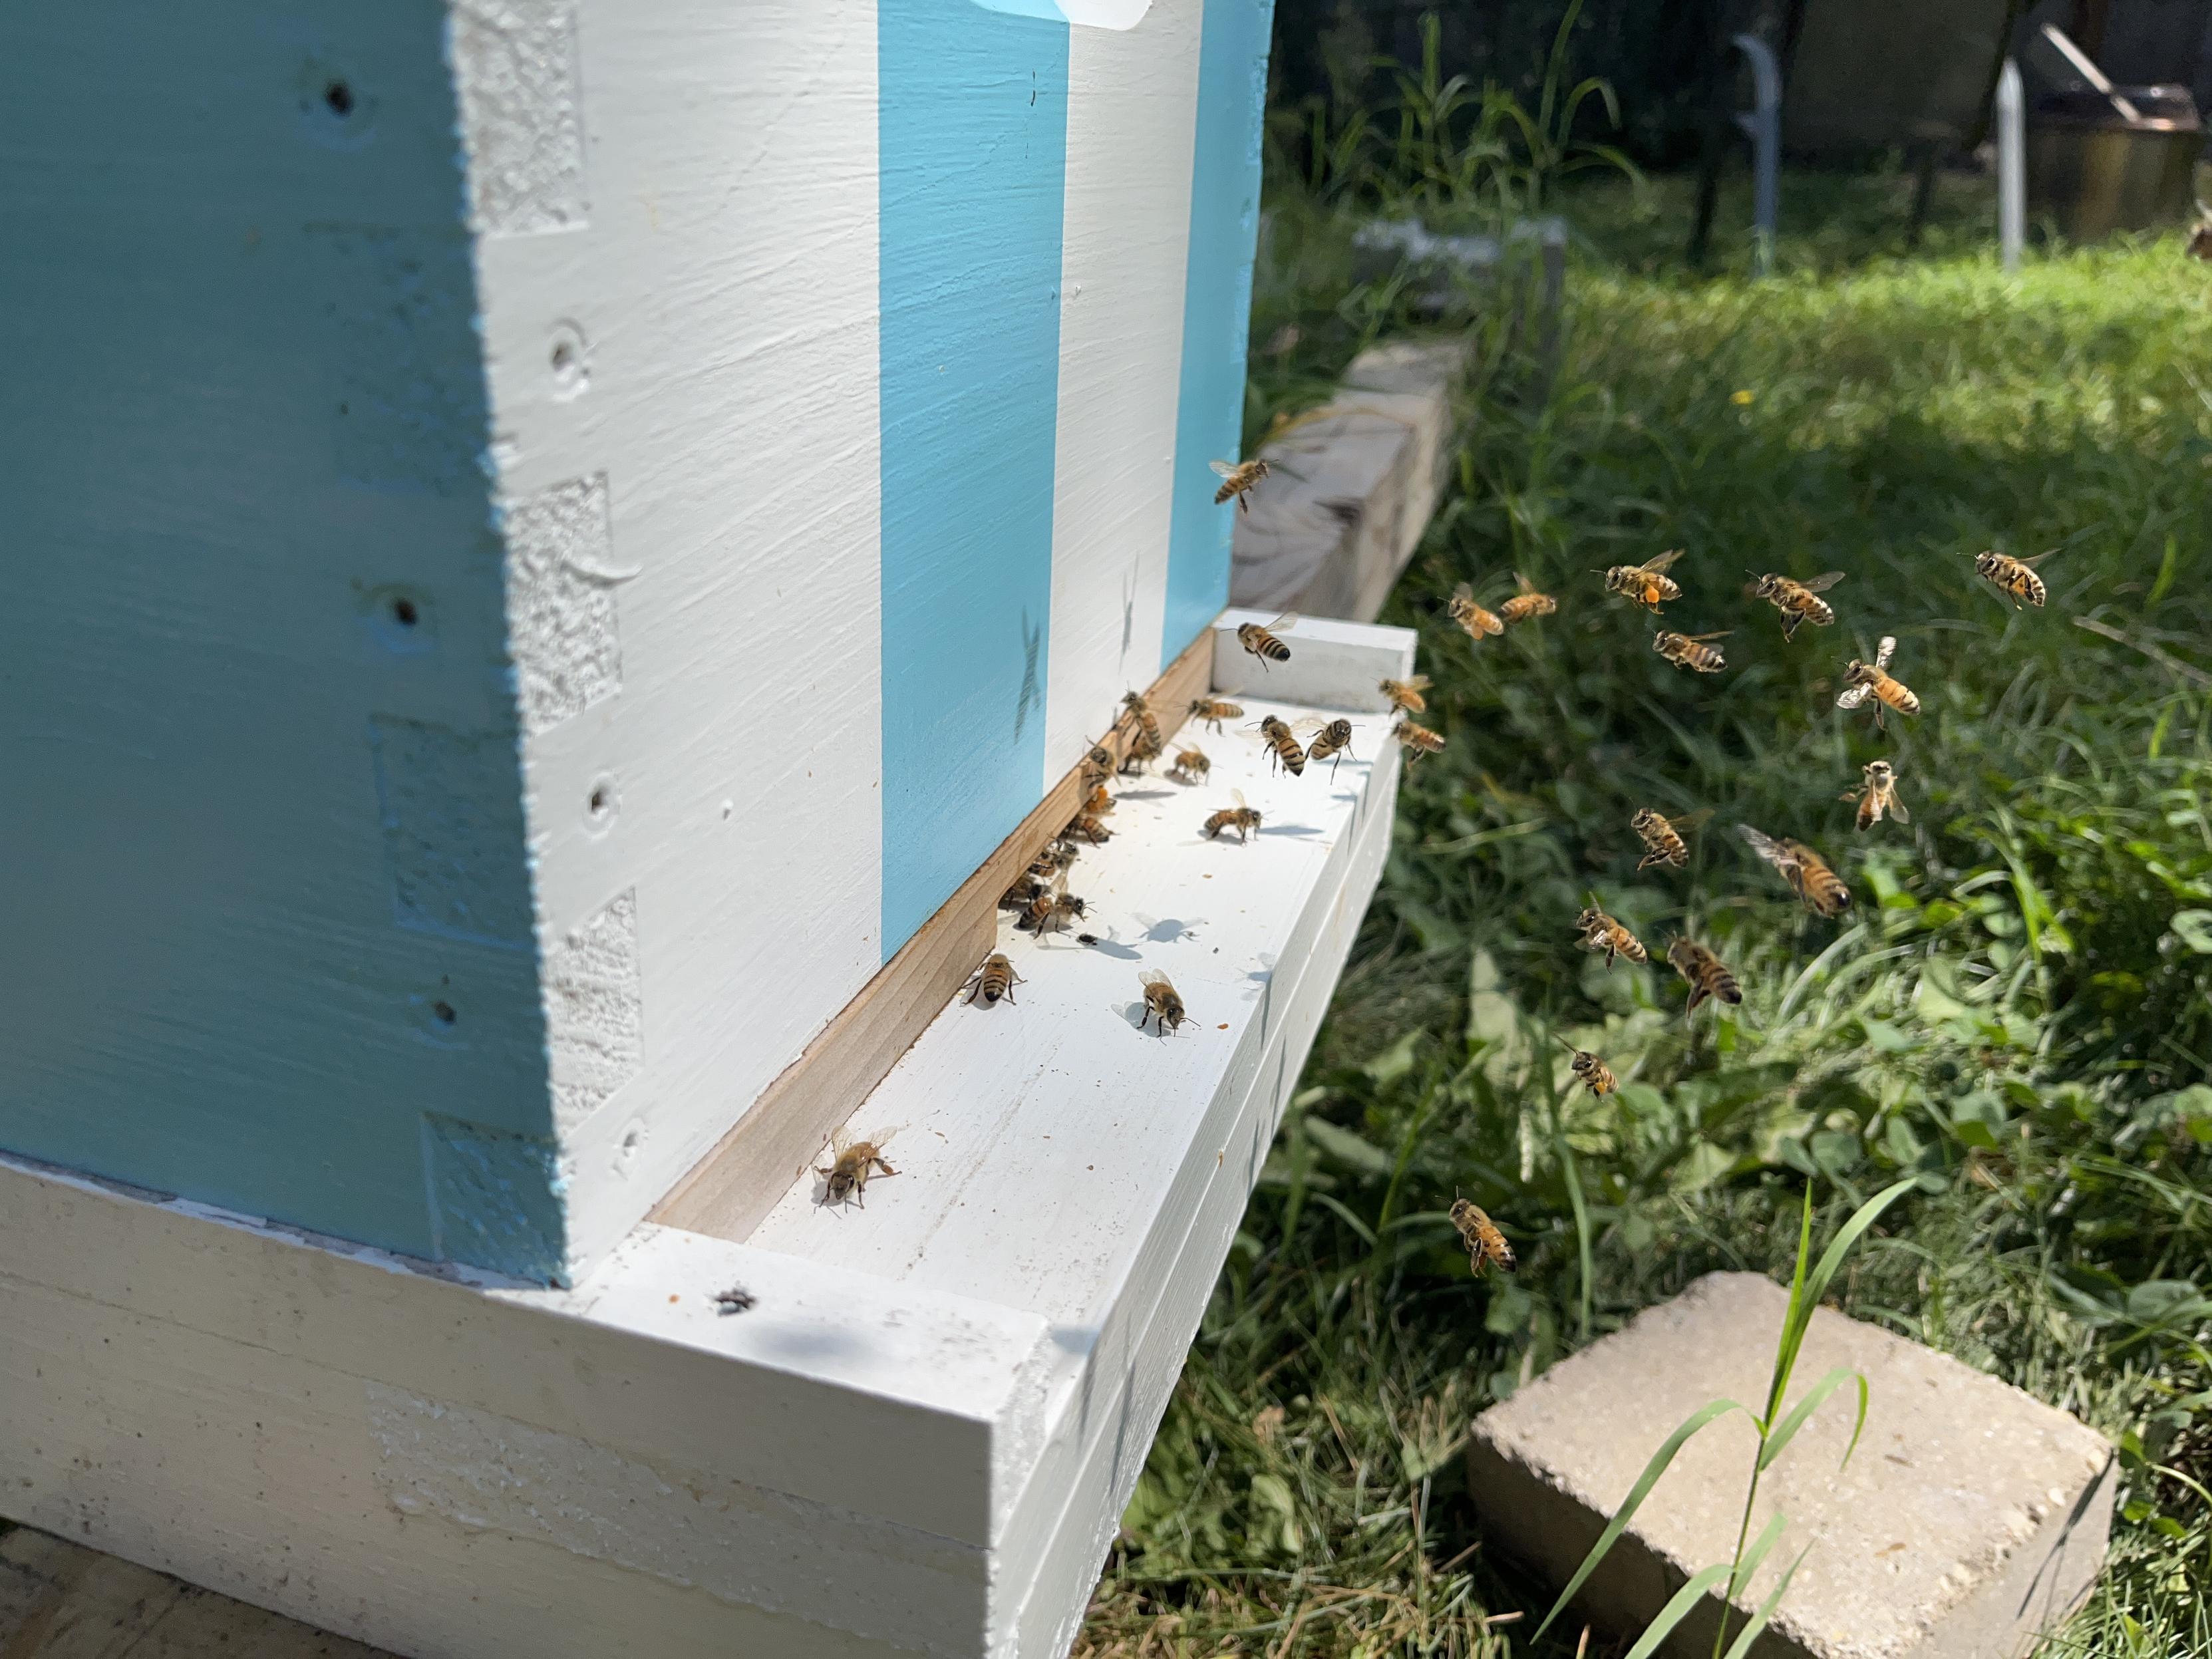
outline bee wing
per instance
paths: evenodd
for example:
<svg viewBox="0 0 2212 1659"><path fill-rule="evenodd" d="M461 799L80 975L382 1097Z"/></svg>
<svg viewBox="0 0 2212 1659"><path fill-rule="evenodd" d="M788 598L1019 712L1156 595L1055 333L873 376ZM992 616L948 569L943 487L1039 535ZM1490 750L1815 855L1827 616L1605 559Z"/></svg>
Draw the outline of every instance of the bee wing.
<svg viewBox="0 0 2212 1659"><path fill-rule="evenodd" d="M1797 863L1797 858L1782 844L1750 825L1740 823L1736 827L1741 836L1759 855L1778 870L1785 869Z"/></svg>
<svg viewBox="0 0 2212 1659"><path fill-rule="evenodd" d="M1897 642L1894 636L1882 636L1880 641L1875 666L1878 670L1885 670L1893 653Z"/></svg>
<svg viewBox="0 0 2212 1659"><path fill-rule="evenodd" d="M2023 565L2033 567L2063 550L2059 548L2053 548L2034 556L2019 558L2016 562Z"/></svg>
<svg viewBox="0 0 2212 1659"><path fill-rule="evenodd" d="M1835 706L1840 709L1855 709L1863 703L1870 693L1870 688L1863 684L1856 684L1846 688L1837 696Z"/></svg>
<svg viewBox="0 0 2212 1659"><path fill-rule="evenodd" d="M1290 728L1295 735L1303 735L1324 730L1332 723L1328 719L1319 716L1308 716L1297 720Z"/></svg>
<svg viewBox="0 0 2212 1659"><path fill-rule="evenodd" d="M1238 808L1243 809L1246 808L1248 805L1246 799L1241 789L1232 789L1232 796Z"/></svg>
<svg viewBox="0 0 2212 1659"><path fill-rule="evenodd" d="M1845 573L1839 571L1829 571L1800 584L1807 592L1815 594L1826 591L1845 578Z"/></svg>
<svg viewBox="0 0 2212 1659"><path fill-rule="evenodd" d="M1209 462L1209 465L1213 472L1224 477L1234 477L1238 469L1237 465L1216 459Z"/></svg>
<svg viewBox="0 0 2212 1659"><path fill-rule="evenodd" d="M1300 619L1297 613L1284 613L1275 618L1266 626L1268 632L1279 634L1294 629Z"/></svg>
<svg viewBox="0 0 2212 1659"><path fill-rule="evenodd" d="M1893 789L1888 794L1885 804L1889 813L1900 823L1910 823L1911 815Z"/></svg>
<svg viewBox="0 0 2212 1659"><path fill-rule="evenodd" d="M1692 642L1705 642L1729 637L1733 630L1723 631L1686 636Z"/></svg>
<svg viewBox="0 0 2212 1659"><path fill-rule="evenodd" d="M1471 600L1473 597L1473 588L1470 583L1462 581L1455 586L1453 595L1454 600L1462 602Z"/></svg>
<svg viewBox="0 0 2212 1659"><path fill-rule="evenodd" d="M1684 550L1678 548L1668 550L1646 562L1641 568L1649 574L1662 574L1673 565L1682 555Z"/></svg>
<svg viewBox="0 0 2212 1659"><path fill-rule="evenodd" d="M1672 817L1668 821L1678 832L1687 831L1705 823L1713 816L1714 808L1700 808L1686 814Z"/></svg>
<svg viewBox="0 0 2212 1659"><path fill-rule="evenodd" d="M1431 684L1430 677L1424 675L1416 675L1401 683L1405 690L1420 691L1428 689Z"/></svg>
<svg viewBox="0 0 2212 1659"><path fill-rule="evenodd" d="M1170 987L1169 977L1162 971L1156 969L1147 969L1139 971L1139 977L1140 983L1148 986Z"/></svg>
<svg viewBox="0 0 2212 1659"><path fill-rule="evenodd" d="M1522 572L1514 572L1518 592L1522 594L1532 594L1538 591Z"/></svg>

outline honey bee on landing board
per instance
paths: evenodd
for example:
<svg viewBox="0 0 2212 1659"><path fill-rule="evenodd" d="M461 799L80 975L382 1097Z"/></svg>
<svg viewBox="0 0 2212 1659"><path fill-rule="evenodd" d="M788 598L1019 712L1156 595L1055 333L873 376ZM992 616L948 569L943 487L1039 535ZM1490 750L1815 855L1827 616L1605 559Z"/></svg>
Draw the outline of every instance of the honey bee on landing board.
<svg viewBox="0 0 2212 1659"><path fill-rule="evenodd" d="M1509 625L1539 617L1554 614L1559 607L1556 599L1536 589L1524 574L1516 571L1516 594L1499 606L1498 615Z"/></svg>
<svg viewBox="0 0 2212 1659"><path fill-rule="evenodd" d="M1681 556L1682 549L1667 550L1643 565L1611 566L1603 574L1606 590L1656 611L1665 603L1680 598L1681 591L1678 584L1663 574Z"/></svg>
<svg viewBox="0 0 2212 1659"><path fill-rule="evenodd" d="M1146 1021L1157 1020L1161 1035L1167 1035L1177 1030L1188 1017L1182 1000L1165 975L1156 969L1145 969L1139 975L1146 1010L1139 1022L1140 1030Z"/></svg>
<svg viewBox="0 0 2212 1659"><path fill-rule="evenodd" d="M1293 730L1314 732L1305 755L1307 763L1316 765L1324 761L1330 762L1332 779L1340 758L1349 756L1356 760L1349 747L1353 733L1352 723L1347 719L1340 718L1325 721L1316 718L1303 721Z"/></svg>
<svg viewBox="0 0 2212 1659"><path fill-rule="evenodd" d="M1002 953L994 952L988 956L963 988L967 991L966 1002L972 1006L980 1000L986 1007L994 1006L1001 1000L1013 1005L1012 986L1024 981L1014 969L1009 958Z"/></svg>
<svg viewBox="0 0 2212 1659"><path fill-rule="evenodd" d="M1668 960L1691 988L1686 1010L1686 1018L1693 1015L1697 1006L1711 998L1733 1006L1741 1004L1741 990L1735 976L1710 949L1684 938L1677 938L1668 947Z"/></svg>
<svg viewBox="0 0 2212 1659"><path fill-rule="evenodd" d="M1818 596L1844 580L1845 572L1830 571L1802 582L1774 574L1754 574L1753 597L1771 602L1781 615L1784 640L1791 640L1797 627L1805 623L1824 627L1832 624L1836 617L1832 608Z"/></svg>
<svg viewBox="0 0 2212 1659"><path fill-rule="evenodd" d="M1133 740L1120 769L1122 773L1141 773L1145 766L1160 758L1164 752L1164 740L1155 733L1139 730Z"/></svg>
<svg viewBox="0 0 2212 1659"><path fill-rule="evenodd" d="M1485 1212L1468 1200L1455 1199L1449 1211L1450 1218L1469 1251L1471 1270L1478 1278L1492 1264L1508 1274L1514 1272L1518 1263L1511 1247Z"/></svg>
<svg viewBox="0 0 2212 1659"><path fill-rule="evenodd" d="M1240 720L1245 712L1242 707L1232 702L1208 698L1200 698L1190 701L1188 717L1192 722L1206 724L1217 732L1222 732L1224 720Z"/></svg>
<svg viewBox="0 0 2212 1659"><path fill-rule="evenodd" d="M1273 662L1288 661L1291 655L1290 648L1277 635L1294 628L1298 619L1296 613L1285 613L1265 625L1250 623L1239 624L1235 632L1243 647L1260 660L1264 670Z"/></svg>
<svg viewBox="0 0 2212 1659"><path fill-rule="evenodd" d="M1673 665L1702 673L1717 673L1725 667L1723 653L1708 642L1729 637L1727 630L1693 636L1663 629L1654 635L1653 649Z"/></svg>
<svg viewBox="0 0 2212 1659"><path fill-rule="evenodd" d="M1208 840L1215 839L1227 830L1235 830L1241 842L1249 842L1250 834L1261 823L1261 814L1255 809L1249 807L1241 790L1233 790L1232 794L1237 804L1234 807L1218 810L1207 817L1202 827L1202 832Z"/></svg>
<svg viewBox="0 0 2212 1659"><path fill-rule="evenodd" d="M1402 717L1392 726L1392 732L1408 752L1408 764L1423 755L1440 752L1446 747L1446 739L1441 733Z"/></svg>
<svg viewBox="0 0 2212 1659"><path fill-rule="evenodd" d="M1863 788L1859 791L1846 791L1840 799L1857 801L1856 826L1862 832L1881 821L1886 813L1901 823L1910 823L1910 814L1898 795L1896 775L1891 763L1879 759L1863 768Z"/></svg>
<svg viewBox="0 0 2212 1659"><path fill-rule="evenodd" d="M1478 643L1486 636L1501 635L1504 630L1504 622L1495 613L1482 606L1474 600L1471 586L1461 582L1448 602L1447 610L1450 620Z"/></svg>
<svg viewBox="0 0 2212 1659"><path fill-rule="evenodd" d="M1837 696L1836 705L1840 709L1855 709L1872 698L1878 727L1883 725L1883 708L1892 708L1904 714L1917 714L1921 702L1911 690L1885 672L1897 645L1893 636L1882 636L1875 663L1869 665L1853 658L1845 671L1845 689Z"/></svg>
<svg viewBox="0 0 2212 1659"><path fill-rule="evenodd" d="M1017 928L1039 934L1064 927L1071 918L1082 919L1087 908L1085 901L1066 893L1065 872L1054 877L1050 885L1041 890L1017 921Z"/></svg>
<svg viewBox="0 0 2212 1659"><path fill-rule="evenodd" d="M998 908L1024 913L1043 889L1044 882L1033 871L1020 878L1003 894L998 902Z"/></svg>
<svg viewBox="0 0 2212 1659"><path fill-rule="evenodd" d="M1554 1032L1555 1038L1571 1054L1571 1070L1595 1097L1601 1098L1619 1090L1619 1080L1604 1061L1593 1053L1580 1050L1565 1037Z"/></svg>
<svg viewBox="0 0 2212 1659"><path fill-rule="evenodd" d="M1739 832L1759 856L1773 866L1807 907L1824 917L1833 918L1850 908L1850 897L1847 886L1822 858L1810 848L1795 840L1771 838L1748 824L1738 823Z"/></svg>
<svg viewBox="0 0 2212 1659"><path fill-rule="evenodd" d="M1103 845L1113 834L1096 814L1085 811L1074 817L1062 833L1062 838L1070 841L1080 840L1094 846Z"/></svg>
<svg viewBox="0 0 2212 1659"><path fill-rule="evenodd" d="M1632 817L1631 826L1649 850L1637 867L1639 871L1658 863L1685 868L1690 857L1683 833L1694 829L1712 816L1709 807L1671 819L1648 807L1638 810Z"/></svg>
<svg viewBox="0 0 2212 1659"><path fill-rule="evenodd" d="M2055 549L2029 558L2020 558L1986 550L1975 558L1976 573L2012 599L2017 610L2021 599L2039 609L2045 605L2048 592L2045 582L2033 568L2058 550Z"/></svg>
<svg viewBox="0 0 2212 1659"><path fill-rule="evenodd" d="M883 1148L896 1130L880 1130L866 1139L854 1140L842 1128L832 1134L830 1148L833 1162L829 1167L817 1166L815 1172L825 1179L823 1205L860 1200L864 1206L865 1187L874 1175L895 1176L898 1173L884 1158Z"/></svg>
<svg viewBox="0 0 2212 1659"><path fill-rule="evenodd" d="M1402 681L1386 679L1381 681L1378 688L1395 710L1403 713L1420 713L1425 710L1425 692L1431 684L1428 676L1417 675Z"/></svg>
<svg viewBox="0 0 2212 1659"><path fill-rule="evenodd" d="M1603 951L1609 968L1619 956L1639 965L1649 961L1648 950L1629 928L1601 909L1594 902L1580 913L1575 922L1584 948L1594 952Z"/></svg>
<svg viewBox="0 0 2212 1659"><path fill-rule="evenodd" d="M1116 805L1115 799L1103 782L1095 787L1086 799L1082 810L1085 814L1102 817L1113 811Z"/></svg>
<svg viewBox="0 0 2212 1659"><path fill-rule="evenodd" d="M1177 752L1169 775L1182 782L1193 783L1203 781L1210 772L1211 761L1200 750L1191 748Z"/></svg>
<svg viewBox="0 0 2212 1659"><path fill-rule="evenodd" d="M1210 467L1223 480L1213 498L1214 505L1223 504L1233 495L1237 498L1240 510L1249 512L1248 493L1271 472L1270 464L1264 459L1256 458L1234 465L1218 460L1211 461Z"/></svg>
<svg viewBox="0 0 2212 1659"><path fill-rule="evenodd" d="M1279 765L1294 775L1301 775L1305 764L1305 751L1287 724L1274 715L1267 715L1257 723L1263 741L1269 747L1272 763Z"/></svg>

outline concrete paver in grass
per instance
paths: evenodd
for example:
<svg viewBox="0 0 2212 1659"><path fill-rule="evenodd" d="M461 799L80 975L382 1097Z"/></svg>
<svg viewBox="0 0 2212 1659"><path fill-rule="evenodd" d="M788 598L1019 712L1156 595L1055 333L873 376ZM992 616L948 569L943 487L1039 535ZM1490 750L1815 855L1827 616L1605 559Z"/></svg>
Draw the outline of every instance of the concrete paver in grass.
<svg viewBox="0 0 2212 1659"><path fill-rule="evenodd" d="M2105 1559L2117 1472L2112 1445L2071 1416L1946 1356L1825 1308L1814 1316L1791 1382L1791 1403L1838 1365L1863 1371L1871 1389L1864 1433L1847 1468L1838 1468L1851 1435L1857 1394L1849 1384L1833 1393L1762 1477L1751 1536L1778 1510L1790 1524L1739 1605L1756 1607L1789 1561L1808 1553L1754 1655L1763 1659L2018 1659L2086 1598ZM1657 1449L1682 1420L1718 1397L1763 1407L1789 1293L1761 1275L1717 1272L1551 1370L1477 1419L1468 1457L1472 1494L1493 1545L1530 1563L1556 1585L1570 1577ZM1732 1558L1757 1440L1748 1419L1734 1413L1711 1423L1686 1443L1568 1614L1615 1631L1640 1631L1693 1571ZM1710 1595L1662 1651L1702 1659L1711 1653L1719 1602Z"/></svg>

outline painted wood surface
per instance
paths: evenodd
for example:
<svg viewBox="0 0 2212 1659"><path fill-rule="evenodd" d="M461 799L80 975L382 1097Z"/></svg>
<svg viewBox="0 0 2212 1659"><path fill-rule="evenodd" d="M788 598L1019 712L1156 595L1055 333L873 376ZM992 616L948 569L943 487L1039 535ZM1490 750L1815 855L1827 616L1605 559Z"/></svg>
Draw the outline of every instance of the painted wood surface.
<svg viewBox="0 0 2212 1659"><path fill-rule="evenodd" d="M921 0L538 0L332 11L315 0L225 4L113 38L94 54L50 18L0 21L0 201L33 251L1 504L39 558L9 654L34 717L0 735L25 797L5 850L42 880L14 896L0 978L21 1027L0 1050L0 1147L410 1253L554 1282L584 1273L782 1077L1029 812L1113 700L1200 635L1226 585L1227 519L1202 468L1239 418L1266 0L922 5Z"/></svg>
<svg viewBox="0 0 2212 1659"><path fill-rule="evenodd" d="M650 1212L655 1221L739 1240L748 1237L851 1108L874 1088L989 952L997 927L998 900L1072 820L1090 788L1080 762L1054 785L1042 802L723 1138ZM1215 655L1209 639L1196 641L1146 690L1164 733L1171 735L1183 724L1181 711L1206 690ZM1137 726L1127 715L1104 729L1097 742L1118 764L1135 737Z"/></svg>
<svg viewBox="0 0 2212 1659"><path fill-rule="evenodd" d="M1065 1650L1389 844L1395 750L1295 781L1270 780L1257 749L1224 734L1212 789L1133 786L1110 842L1085 854L1109 950L1025 941L1016 1006L950 1006L855 1117L902 1120L896 1177L878 1179L865 1211L780 1210L749 1244L644 1224L570 1291L495 1283L0 1160L0 1512L401 1654L555 1659L628 1650L648 1631L655 1655L853 1656L910 1652L1054 1659ZM1193 818L1212 795L1238 787L1274 816L1249 847L1199 840ZM1169 970L1191 1005L1193 1024L1164 1039L1133 1024L1139 964ZM1402 644L1374 629L1369 673L1401 667ZM715 1296L743 1287L751 1307L723 1315Z"/></svg>

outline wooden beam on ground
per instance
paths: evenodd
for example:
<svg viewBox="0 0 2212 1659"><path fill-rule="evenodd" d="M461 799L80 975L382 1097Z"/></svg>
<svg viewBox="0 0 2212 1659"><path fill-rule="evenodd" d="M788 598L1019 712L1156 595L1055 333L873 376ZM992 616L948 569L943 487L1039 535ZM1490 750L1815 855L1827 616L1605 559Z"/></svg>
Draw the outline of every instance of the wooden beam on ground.
<svg viewBox="0 0 2212 1659"><path fill-rule="evenodd" d="M1080 766L1063 777L1013 832L777 1079L715 1146L649 1214L653 1223L743 1241L823 1149L831 1133L888 1073L994 946L998 900L1073 818L1087 791ZM1188 702L1210 689L1214 656L1213 630L1209 628L1170 665L1145 694L1168 738L1182 726ZM1136 734L1136 723L1124 717L1099 739L1121 763Z"/></svg>

